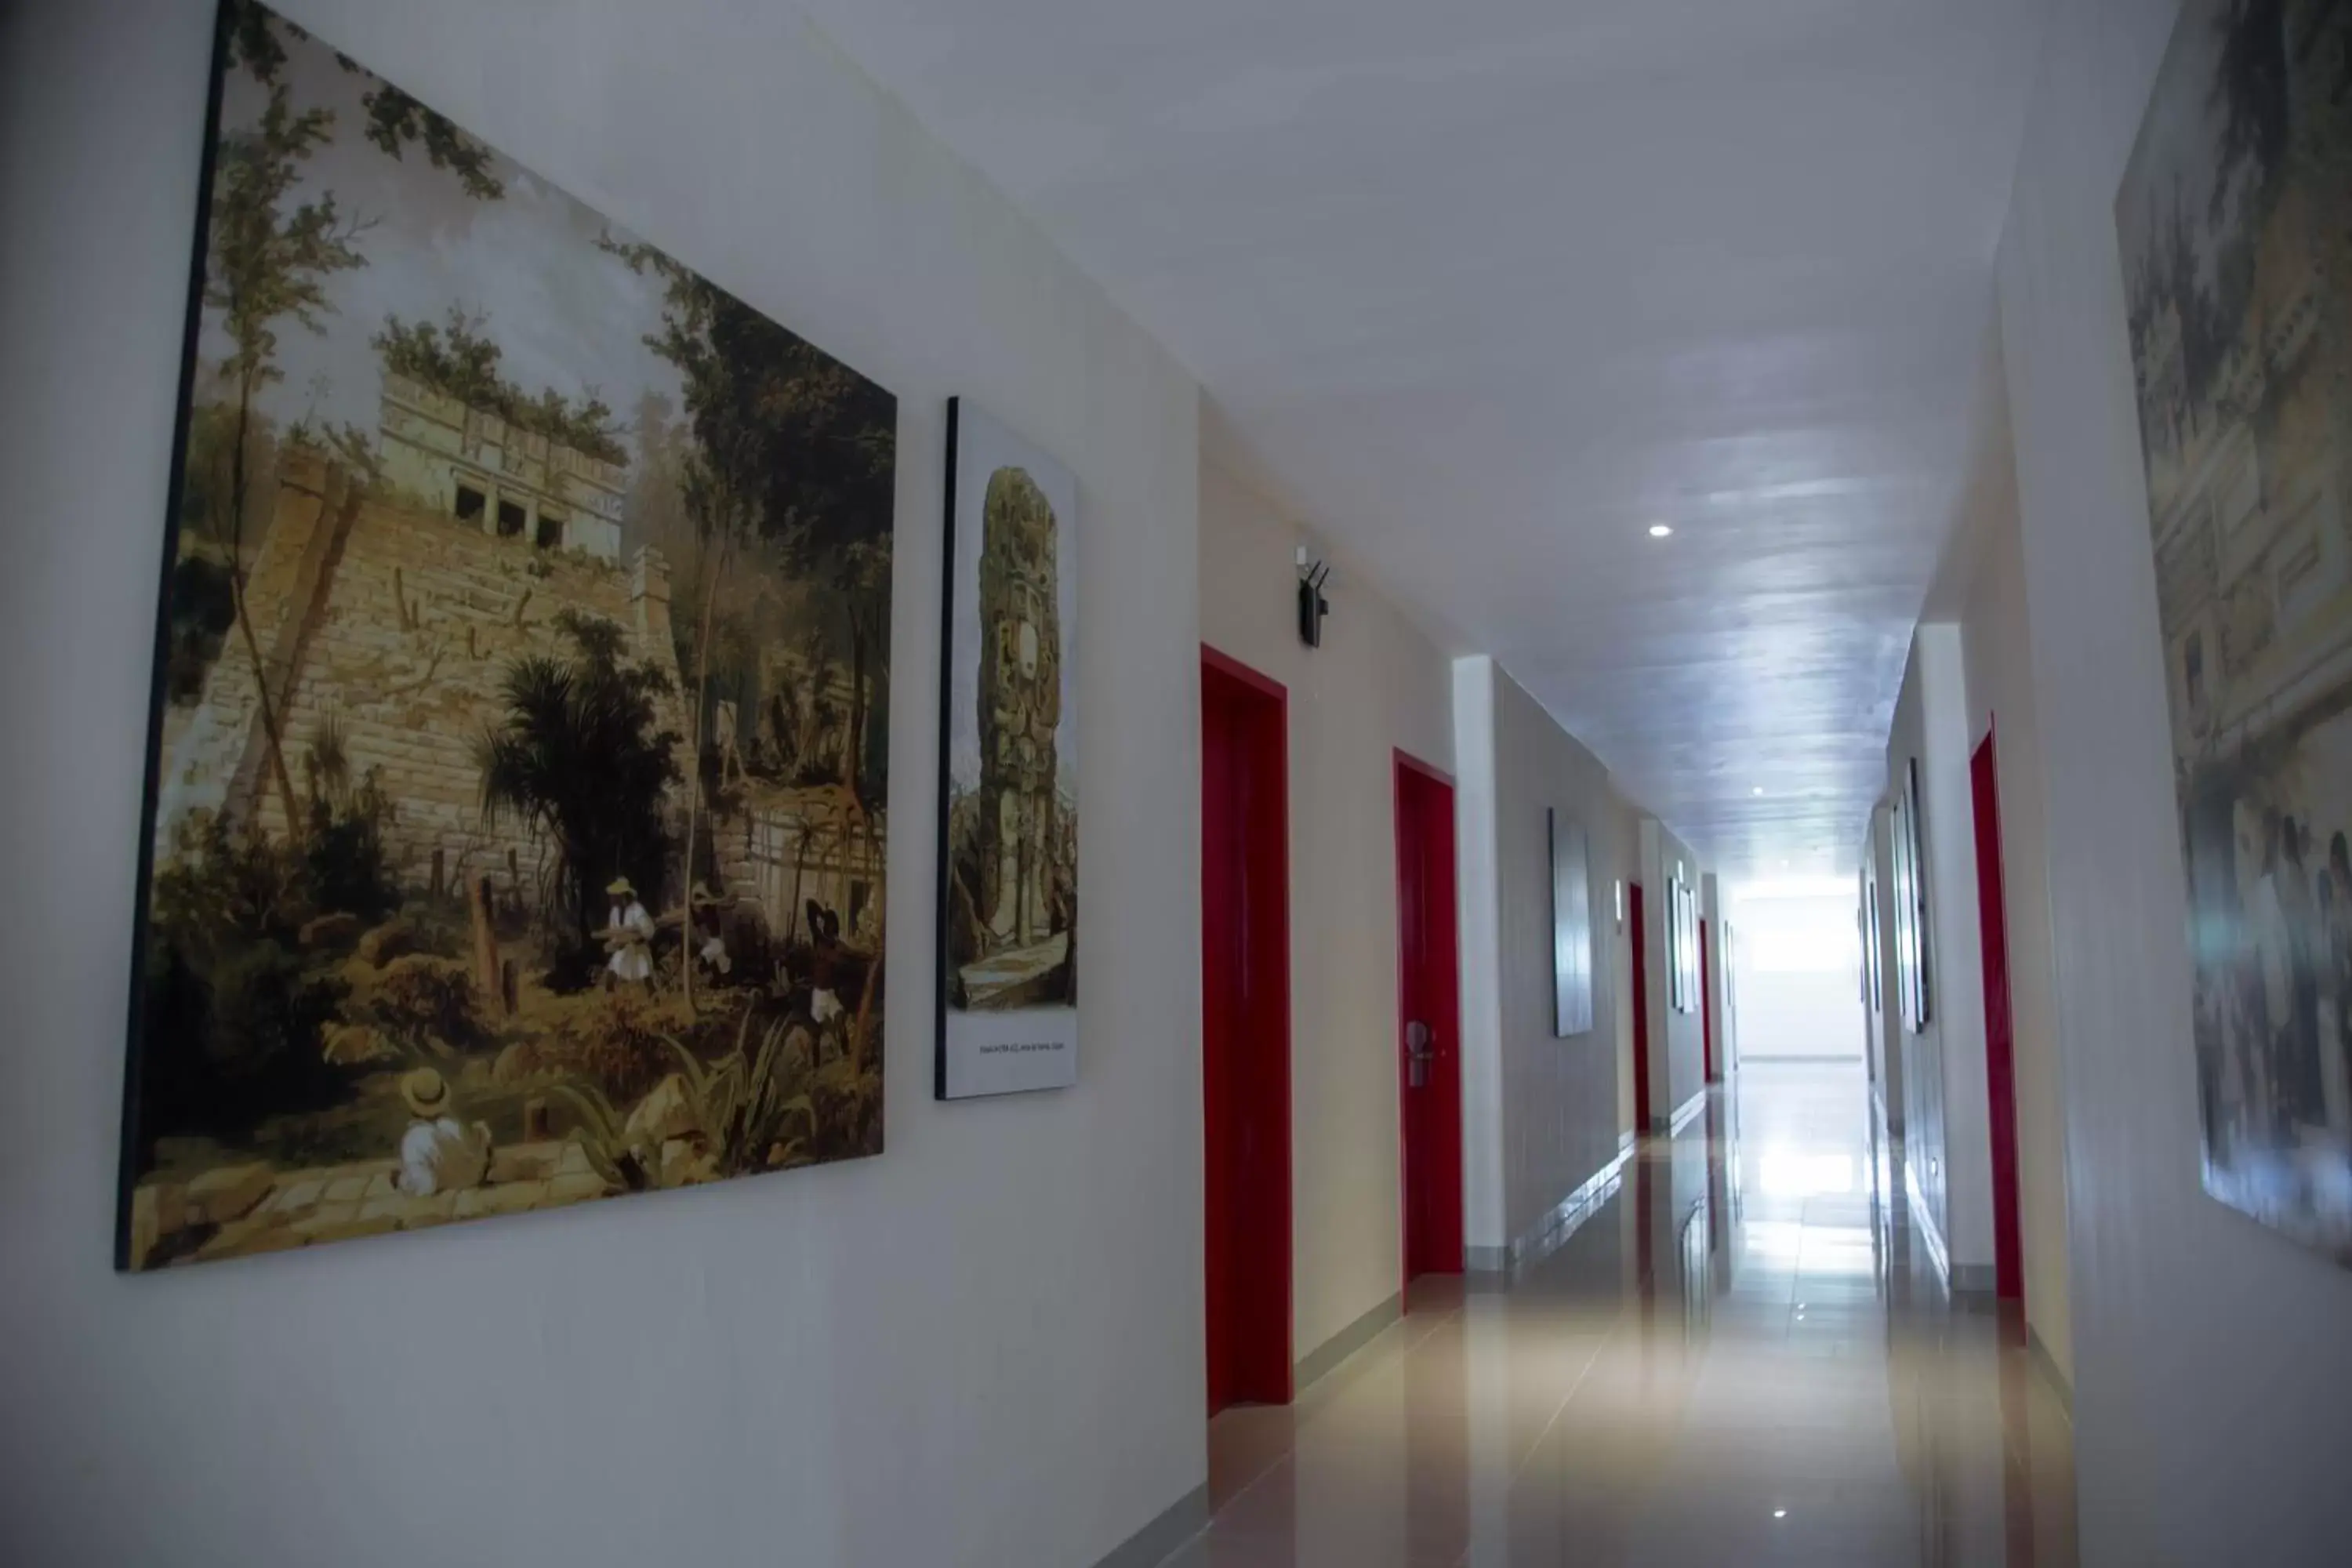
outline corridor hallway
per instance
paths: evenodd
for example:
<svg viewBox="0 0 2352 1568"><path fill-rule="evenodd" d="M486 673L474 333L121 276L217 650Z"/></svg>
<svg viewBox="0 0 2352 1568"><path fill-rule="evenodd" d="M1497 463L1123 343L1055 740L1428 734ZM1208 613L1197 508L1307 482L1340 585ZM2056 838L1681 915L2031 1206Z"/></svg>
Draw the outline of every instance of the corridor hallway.
<svg viewBox="0 0 2352 1568"><path fill-rule="evenodd" d="M1169 1568L1557 1567L1567 1564L2067 1565L2074 1562L2071 1427L2054 1392L1990 1306L1948 1300L1903 1202L1900 1158L1874 1126L1860 1062L1763 1062L1745 1067L1682 1135L1646 1141L1618 1190L1566 1242L1507 1289L1484 1290L1433 1277L1416 1281L1410 1315L1286 1407L1231 1410L1211 1424L1211 1528L1168 1560Z"/></svg>

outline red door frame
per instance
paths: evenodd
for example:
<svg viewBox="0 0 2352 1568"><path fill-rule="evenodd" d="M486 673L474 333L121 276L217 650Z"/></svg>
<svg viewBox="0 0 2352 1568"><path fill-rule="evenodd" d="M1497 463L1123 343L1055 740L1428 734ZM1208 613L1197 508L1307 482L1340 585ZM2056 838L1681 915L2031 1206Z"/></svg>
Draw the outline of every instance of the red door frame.
<svg viewBox="0 0 2352 1568"><path fill-rule="evenodd" d="M1633 1060L1636 1136L1645 1135L1650 1130L1651 1113L1649 1017L1646 976L1646 935L1643 889L1639 882L1628 882L1628 915L1631 935L1632 994L1633 1001Z"/></svg>
<svg viewBox="0 0 2352 1568"><path fill-rule="evenodd" d="M1984 1003L1993 1208L1996 1292L1999 1298L2022 1301L2023 1291L2015 1088L2014 1030L2009 979L1997 752L1990 722L1984 737L1972 755L1970 768Z"/></svg>
<svg viewBox="0 0 2352 1568"><path fill-rule="evenodd" d="M1698 936L1698 953L1701 963L1701 1011L1703 1028L1703 1083L1719 1081L1716 1062L1716 1037L1715 993L1709 959L1710 950L1709 921L1703 917L1697 923Z"/></svg>
<svg viewBox="0 0 2352 1568"><path fill-rule="evenodd" d="M1287 700L1282 685L1204 645L1202 650L1203 1008L1204 1304L1209 1413L1241 1402L1288 1404L1293 1394Z"/></svg>
<svg viewBox="0 0 2352 1568"><path fill-rule="evenodd" d="M1399 749L1393 752L1399 948L1397 1040L1400 1107L1400 1208L1403 1283L1423 1273L1460 1274L1465 1261L1462 1171L1462 1103L1459 1018L1459 964L1454 782L1450 775ZM1405 1027L1416 1016L1432 1027L1435 1055L1429 1082L1419 1091L1412 1088Z"/></svg>

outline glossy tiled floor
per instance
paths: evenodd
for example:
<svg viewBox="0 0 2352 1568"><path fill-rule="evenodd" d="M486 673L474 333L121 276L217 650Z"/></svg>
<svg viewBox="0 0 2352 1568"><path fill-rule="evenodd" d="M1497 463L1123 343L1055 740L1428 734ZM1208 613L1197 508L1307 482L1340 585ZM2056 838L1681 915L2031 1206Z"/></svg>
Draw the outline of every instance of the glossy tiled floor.
<svg viewBox="0 0 2352 1568"><path fill-rule="evenodd" d="M2074 1561L2071 1434L2056 1395L2033 1366L2017 1328L1990 1309L1948 1302L1900 1204L1900 1162L1872 1129L1859 1064L1752 1065L1684 1134L1648 1142L1618 1193L1509 1290L1465 1290L1459 1279L1418 1281L1408 1317L1287 1407L1229 1411L1211 1425L1212 1527L1169 1560L1169 1568L1558 1567L1568 1564L2068 1565Z"/></svg>

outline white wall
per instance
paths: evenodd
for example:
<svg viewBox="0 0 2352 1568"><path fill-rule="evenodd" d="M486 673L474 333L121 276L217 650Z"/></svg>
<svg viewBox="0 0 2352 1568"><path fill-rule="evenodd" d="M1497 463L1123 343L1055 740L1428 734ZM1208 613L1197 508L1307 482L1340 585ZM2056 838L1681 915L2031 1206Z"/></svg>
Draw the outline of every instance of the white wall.
<svg viewBox="0 0 2352 1568"><path fill-rule="evenodd" d="M1398 955L1393 758L1399 749L1444 772L1453 770L1451 664L1376 585L1327 546L1283 521L1281 508L1212 461L1202 461L1200 483L1201 640L1284 685L1288 700L1295 1356L1301 1359L1397 1294L1402 1275L1399 1150ZM1295 548L1336 563L1322 647L1308 650L1297 637Z"/></svg>
<svg viewBox="0 0 2352 1568"><path fill-rule="evenodd" d="M1960 616L1970 746L1994 733L2013 1055L2021 1241L2026 1315L2063 1378L2072 1375L2063 1151L2063 1107L2059 1090L2042 758L2021 531L2004 397L1998 402L1998 440L1979 458L1982 479L1954 550L1963 553L1966 582Z"/></svg>
<svg viewBox="0 0 2352 1568"><path fill-rule="evenodd" d="M1742 963L1738 984L1744 1012L1743 1060L1753 1061L1778 1058L1840 1058L1862 1064L1864 1042L1858 976L1852 965L1833 971L1766 971Z"/></svg>
<svg viewBox="0 0 2352 1568"><path fill-rule="evenodd" d="M1458 939L1460 943L1464 1168L1465 1246L1475 1253L1506 1247L1511 1238L1506 1212L1503 1037L1496 732L1499 674L1489 656L1459 657L1453 663L1453 711L1455 740Z"/></svg>
<svg viewBox="0 0 2352 1568"><path fill-rule="evenodd" d="M1465 1237L1475 1267L1496 1267L1512 1242L1528 1239L1557 1205L1614 1158L1631 1124L1630 928L1620 930L1614 913L1617 883L1635 880L1638 858L1636 819L1598 760L1486 656L1454 660L1455 754L1458 769L1465 1046ZM1555 1037L1548 808L1569 814L1586 826L1594 932L1594 1019L1590 1031L1564 1039Z"/></svg>
<svg viewBox="0 0 2352 1568"><path fill-rule="evenodd" d="M1860 944L1853 894L1744 897L1737 903L1741 935L1736 958L1743 1012L1742 1050L1747 1060L1792 1057L1863 1058L1865 1037L1860 973Z"/></svg>
<svg viewBox="0 0 2352 1568"><path fill-rule="evenodd" d="M1902 1029L1908 1173L1919 1185L1954 1269L1969 1271L1969 1283L1990 1289L1992 1251L1990 1142L1972 803L1969 791L1965 675L1958 628L1951 624L1925 624L1916 628L1892 729L1888 755L1890 800L1901 793L1908 762L1918 760L1924 878L1928 895L1926 931L1930 958L1930 1018L1922 1030Z"/></svg>
<svg viewBox="0 0 2352 1568"><path fill-rule="evenodd" d="M2084 1559L2093 1564L2339 1563L2352 1536L2352 1489L2343 1485L2343 1458L2352 1443L2352 1276L2202 1195L2182 875L2151 552L2112 203L2176 10L2147 0L2074 0L2054 14L2000 258L2000 303L2023 531L2023 556L2047 811L2048 879L2070 1220L2076 1462Z"/></svg>
<svg viewBox="0 0 2352 1568"><path fill-rule="evenodd" d="M1631 807L1622 807L1630 826L1627 830L1635 849L1635 864L1617 871L1607 889L1608 904L1596 906L1596 921L1604 906L1608 911L1610 935L1609 967L1613 995L1622 1000L1615 1009L1614 1047L1617 1065L1616 1126L1621 1141L1636 1133L1635 1028L1641 999L1634 994L1630 918L1631 887L1638 876L1638 819L1631 816ZM1620 903L1628 912L1624 922L1619 920Z"/></svg>
<svg viewBox="0 0 2352 1568"><path fill-rule="evenodd" d="M1649 1023L1650 1111L1654 1127L1662 1127L1691 1097L1704 1090L1704 1023L1699 1011L1676 1012L1670 1006L1671 956L1664 933L1670 905L1668 880L1678 878L1697 890L1704 874L1696 857L1655 817L1642 817L1638 828L1639 880L1644 895L1646 1006Z"/></svg>
<svg viewBox="0 0 2352 1568"><path fill-rule="evenodd" d="M0 582L12 744L0 761L5 858L40 917L11 921L0 974L12 1010L0 1097L0 1229L8 1238L0 1364L0 1560L22 1563L350 1564L478 1562L1088 1564L1204 1479L1199 987L1195 386L1003 201L787 12L717 3L590 9L288 0L303 24L877 379L899 397L887 1153L857 1163L152 1277L117 1277L109 1263L150 652L212 19L207 0L49 1L0 12L0 322L11 569ZM950 394L970 394L1075 467L1083 510L1088 1031L1081 1084L1068 1092L945 1108L929 1098L942 409Z"/></svg>
<svg viewBox="0 0 2352 1568"><path fill-rule="evenodd" d="M1522 1237L1619 1152L1617 1024L1623 1004L1612 949L1631 940L1614 927L1613 883L1633 874L1636 847L1633 820L1604 766L1507 674L1496 669L1494 708L1497 908L1499 935L1504 1237ZM1590 1030L1564 1038L1557 1037L1549 810L1582 824L1588 837L1588 897L1593 916L1593 1022Z"/></svg>

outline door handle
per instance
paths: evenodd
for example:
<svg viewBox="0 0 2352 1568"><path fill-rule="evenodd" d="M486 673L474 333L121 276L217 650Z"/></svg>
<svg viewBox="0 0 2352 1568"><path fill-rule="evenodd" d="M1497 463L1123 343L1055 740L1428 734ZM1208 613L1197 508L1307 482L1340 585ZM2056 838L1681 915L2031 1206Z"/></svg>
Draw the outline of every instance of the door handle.
<svg viewBox="0 0 2352 1568"><path fill-rule="evenodd" d="M1433 1030L1424 1021L1412 1020L1407 1023L1405 1030L1409 1087L1415 1089L1425 1087L1428 1081L1429 1065L1436 1055Z"/></svg>

